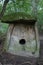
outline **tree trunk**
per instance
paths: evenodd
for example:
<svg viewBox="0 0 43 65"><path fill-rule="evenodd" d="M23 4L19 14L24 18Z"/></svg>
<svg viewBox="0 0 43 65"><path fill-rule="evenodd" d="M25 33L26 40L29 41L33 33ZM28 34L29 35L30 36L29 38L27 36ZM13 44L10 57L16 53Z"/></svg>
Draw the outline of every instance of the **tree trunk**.
<svg viewBox="0 0 43 65"><path fill-rule="evenodd" d="M4 3L2 10L0 14L0 20L2 18L6 9L7 4L9 1L10 0L5 0Z"/></svg>

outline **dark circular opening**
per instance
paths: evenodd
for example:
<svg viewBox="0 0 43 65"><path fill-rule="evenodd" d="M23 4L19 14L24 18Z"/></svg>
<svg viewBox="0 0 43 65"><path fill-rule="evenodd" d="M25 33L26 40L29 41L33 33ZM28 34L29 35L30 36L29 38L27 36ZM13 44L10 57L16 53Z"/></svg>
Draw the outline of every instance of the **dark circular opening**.
<svg viewBox="0 0 43 65"><path fill-rule="evenodd" d="M32 52L32 54L35 54L35 52Z"/></svg>
<svg viewBox="0 0 43 65"><path fill-rule="evenodd" d="M21 39L20 41L19 39L19 43L22 45L23 45L27 42L26 41L25 39Z"/></svg>

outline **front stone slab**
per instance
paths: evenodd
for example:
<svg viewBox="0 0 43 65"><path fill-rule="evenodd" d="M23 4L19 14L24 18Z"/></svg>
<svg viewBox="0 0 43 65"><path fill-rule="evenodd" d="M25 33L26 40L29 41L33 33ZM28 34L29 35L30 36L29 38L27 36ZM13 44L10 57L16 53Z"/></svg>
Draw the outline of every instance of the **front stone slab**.
<svg viewBox="0 0 43 65"><path fill-rule="evenodd" d="M33 25L32 25L24 24L26 25L22 24L18 24L12 25L12 23L9 27L8 34L7 33L7 37L6 41L7 39L7 44L5 44L4 49L6 49L7 52L15 55L24 56L28 57L31 56L38 57L39 55L39 42L38 44L36 37L37 39L36 34L35 26ZM12 32L11 30L12 28Z"/></svg>

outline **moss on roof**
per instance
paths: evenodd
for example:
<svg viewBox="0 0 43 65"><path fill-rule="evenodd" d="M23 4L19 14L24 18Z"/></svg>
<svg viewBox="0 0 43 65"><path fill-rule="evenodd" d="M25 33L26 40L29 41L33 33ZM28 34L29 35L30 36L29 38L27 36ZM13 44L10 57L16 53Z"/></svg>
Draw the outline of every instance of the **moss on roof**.
<svg viewBox="0 0 43 65"><path fill-rule="evenodd" d="M15 12L17 13L13 13L6 15L3 16L2 21L3 22L9 21L10 22L21 19L26 20L34 20L35 18L30 15L29 15L25 13L19 12Z"/></svg>

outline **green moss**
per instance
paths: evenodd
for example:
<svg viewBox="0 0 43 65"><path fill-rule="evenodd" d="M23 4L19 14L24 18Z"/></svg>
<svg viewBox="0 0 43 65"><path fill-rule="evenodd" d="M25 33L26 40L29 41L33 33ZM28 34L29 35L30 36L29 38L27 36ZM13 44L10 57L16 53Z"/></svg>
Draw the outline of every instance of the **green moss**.
<svg viewBox="0 0 43 65"><path fill-rule="evenodd" d="M9 15L4 15L2 19L3 22L10 21L11 22L15 20L23 19L30 20L34 19L35 18L25 13L21 12L16 12L18 13L7 14Z"/></svg>

